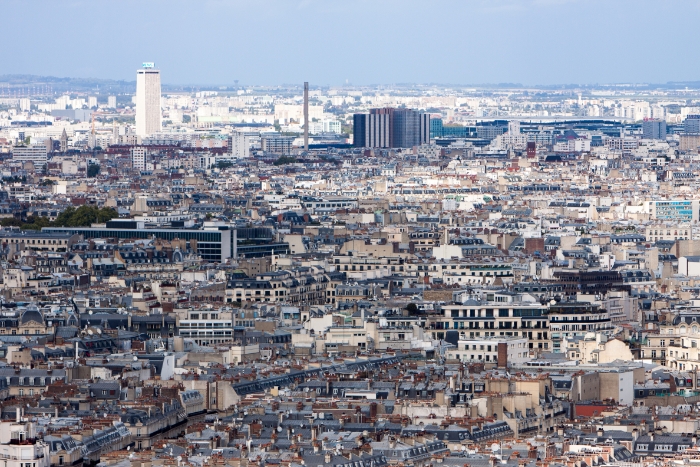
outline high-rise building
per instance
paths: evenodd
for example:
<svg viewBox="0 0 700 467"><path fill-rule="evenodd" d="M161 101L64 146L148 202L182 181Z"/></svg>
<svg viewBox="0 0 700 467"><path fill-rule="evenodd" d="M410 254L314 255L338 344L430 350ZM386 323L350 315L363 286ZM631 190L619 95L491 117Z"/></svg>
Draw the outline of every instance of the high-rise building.
<svg viewBox="0 0 700 467"><path fill-rule="evenodd" d="M116 96L108 96L108 108L116 108L117 105L117 101Z"/></svg>
<svg viewBox="0 0 700 467"><path fill-rule="evenodd" d="M666 140L667 128L666 121L661 119L644 119L642 126L643 132L643 138L648 139L662 140Z"/></svg>
<svg viewBox="0 0 700 467"><path fill-rule="evenodd" d="M286 155L291 154L294 140L294 137L287 136L283 136L278 133L261 134L261 149L266 153L270 153Z"/></svg>
<svg viewBox="0 0 700 467"><path fill-rule="evenodd" d="M138 170L145 170L146 168L147 149L142 146L135 146L130 149L133 169Z"/></svg>
<svg viewBox="0 0 700 467"><path fill-rule="evenodd" d="M91 109L97 107L97 97L95 96L89 96L88 99L87 107Z"/></svg>
<svg viewBox="0 0 700 467"><path fill-rule="evenodd" d="M393 148L410 148L428 143L430 139L430 114L425 113L410 109L382 108L378 109L371 109L369 114L355 114L353 120L354 127L353 134L353 142L355 147Z"/></svg>
<svg viewBox="0 0 700 467"><path fill-rule="evenodd" d="M251 136L243 132L235 131L228 137L228 147L231 157L238 158L248 158L250 155L250 142Z"/></svg>
<svg viewBox="0 0 700 467"><path fill-rule="evenodd" d="M136 96L136 134L142 137L149 136L162 130L161 95L161 88L160 71L153 68L153 63L144 63L143 68L137 71Z"/></svg>
<svg viewBox="0 0 700 467"><path fill-rule="evenodd" d="M34 145L14 147L12 151L13 161L24 163L27 162L32 162L37 170L43 169L46 166L48 157L48 150L46 144Z"/></svg>
<svg viewBox="0 0 700 467"><path fill-rule="evenodd" d="M700 134L700 115L688 115L684 122L684 134Z"/></svg>

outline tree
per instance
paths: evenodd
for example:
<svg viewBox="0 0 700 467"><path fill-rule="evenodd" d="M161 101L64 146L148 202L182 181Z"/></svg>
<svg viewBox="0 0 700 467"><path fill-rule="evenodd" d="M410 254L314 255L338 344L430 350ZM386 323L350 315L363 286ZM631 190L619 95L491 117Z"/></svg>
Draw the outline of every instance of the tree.
<svg viewBox="0 0 700 467"><path fill-rule="evenodd" d="M92 206L82 206L77 209L73 207L69 207L60 213L53 225L61 227L78 227L89 226L94 223L103 223L119 216L117 212L114 208L99 208Z"/></svg>
<svg viewBox="0 0 700 467"><path fill-rule="evenodd" d="M410 303L404 308L408 311L410 317L412 315L416 315L420 314L420 311L415 303Z"/></svg>
<svg viewBox="0 0 700 467"><path fill-rule="evenodd" d="M191 121L191 116L189 115L183 115L182 120L183 123L190 123Z"/></svg>
<svg viewBox="0 0 700 467"><path fill-rule="evenodd" d="M100 172L101 166L97 164L90 164L87 169L87 177L92 178L96 177Z"/></svg>
<svg viewBox="0 0 700 467"><path fill-rule="evenodd" d="M273 164L273 165L278 166L292 163L296 163L297 161L294 157L288 156L280 156Z"/></svg>
<svg viewBox="0 0 700 467"><path fill-rule="evenodd" d="M8 227L12 226L17 227L21 227L23 223L21 220L13 217L7 217L9 218L4 218L0 221L0 225L3 227Z"/></svg>
<svg viewBox="0 0 700 467"><path fill-rule="evenodd" d="M27 223L21 225L21 230L40 230L45 227L50 227L51 223L47 217L39 217L35 218L31 217L27 219Z"/></svg>

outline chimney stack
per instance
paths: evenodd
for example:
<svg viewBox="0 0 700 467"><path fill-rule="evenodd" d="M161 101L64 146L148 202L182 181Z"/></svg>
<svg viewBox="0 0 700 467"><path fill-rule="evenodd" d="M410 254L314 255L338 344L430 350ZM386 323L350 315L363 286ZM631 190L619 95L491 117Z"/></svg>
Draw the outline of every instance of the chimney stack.
<svg viewBox="0 0 700 467"><path fill-rule="evenodd" d="M304 82L303 106L304 126L304 150L308 152L309 148L308 146L309 126L309 118L308 99L308 95L309 87L308 82Z"/></svg>

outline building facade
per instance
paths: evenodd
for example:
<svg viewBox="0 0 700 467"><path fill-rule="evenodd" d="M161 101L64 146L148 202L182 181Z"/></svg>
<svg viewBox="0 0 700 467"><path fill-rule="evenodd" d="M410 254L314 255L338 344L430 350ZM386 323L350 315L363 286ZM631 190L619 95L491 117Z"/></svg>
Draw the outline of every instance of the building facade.
<svg viewBox="0 0 700 467"><path fill-rule="evenodd" d="M144 64L144 68L137 70L136 88L136 113L135 117L136 125L136 135L143 137L149 136L162 130L161 97L161 84L160 71L152 68L153 64Z"/></svg>
<svg viewBox="0 0 700 467"><path fill-rule="evenodd" d="M354 147L387 148L409 148L429 143L430 139L430 114L425 113L410 109L381 108L379 109L371 109L369 114L355 114L353 118L354 128L353 141Z"/></svg>

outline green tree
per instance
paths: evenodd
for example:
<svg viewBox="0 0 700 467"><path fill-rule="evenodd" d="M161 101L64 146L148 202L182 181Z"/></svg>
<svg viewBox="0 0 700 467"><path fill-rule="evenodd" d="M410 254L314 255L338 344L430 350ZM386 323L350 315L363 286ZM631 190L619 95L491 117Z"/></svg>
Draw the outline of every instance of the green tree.
<svg viewBox="0 0 700 467"><path fill-rule="evenodd" d="M0 225L3 227L8 227L12 226L17 227L21 227L23 223L21 220L13 217L7 217L9 218L4 218L0 221Z"/></svg>
<svg viewBox="0 0 700 467"><path fill-rule="evenodd" d="M117 212L114 208L99 208L92 206L82 206L77 209L73 207L69 207L57 216L56 220L52 225L63 227L76 227L89 226L94 223L103 223L119 216Z"/></svg>
<svg viewBox="0 0 700 467"><path fill-rule="evenodd" d="M96 177L100 172L101 166L97 164L90 164L87 169L87 177L92 178Z"/></svg>
<svg viewBox="0 0 700 467"><path fill-rule="evenodd" d="M190 123L191 121L191 116L189 115L183 115L182 120L183 123Z"/></svg>
<svg viewBox="0 0 700 467"><path fill-rule="evenodd" d="M21 225L21 230L41 230L42 228L51 226L51 223L47 217L31 217L27 219L27 223Z"/></svg>
<svg viewBox="0 0 700 467"><path fill-rule="evenodd" d="M410 303L404 308L408 311L409 315L416 315L420 314L420 311L415 303Z"/></svg>
<svg viewBox="0 0 700 467"><path fill-rule="evenodd" d="M288 156L280 156L273 164L276 166L278 166L292 163L296 163L297 161L294 157Z"/></svg>

